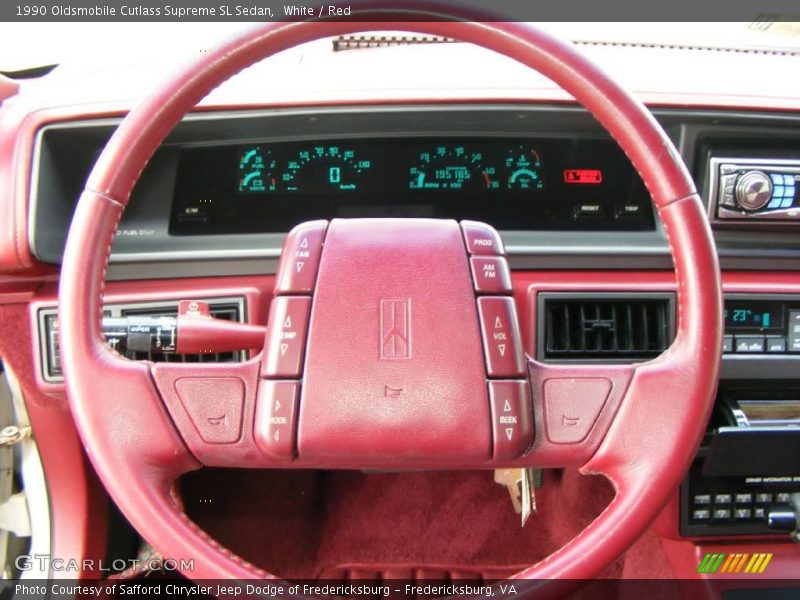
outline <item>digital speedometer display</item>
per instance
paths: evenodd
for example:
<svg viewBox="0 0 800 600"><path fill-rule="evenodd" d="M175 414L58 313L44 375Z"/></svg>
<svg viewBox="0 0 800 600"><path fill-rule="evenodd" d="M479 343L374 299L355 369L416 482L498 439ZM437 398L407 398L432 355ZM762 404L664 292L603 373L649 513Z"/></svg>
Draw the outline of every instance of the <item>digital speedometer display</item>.
<svg viewBox="0 0 800 600"><path fill-rule="evenodd" d="M616 144L609 140L587 139L395 138L387 139L340 139L301 141L257 141L247 144L185 147L180 151L170 231L174 235L270 232L282 232L305 220L341 217L426 217L482 220L503 230L561 229L632 230L653 229L653 215L645 188ZM600 173L592 185L576 185L563 175L567 173Z"/></svg>

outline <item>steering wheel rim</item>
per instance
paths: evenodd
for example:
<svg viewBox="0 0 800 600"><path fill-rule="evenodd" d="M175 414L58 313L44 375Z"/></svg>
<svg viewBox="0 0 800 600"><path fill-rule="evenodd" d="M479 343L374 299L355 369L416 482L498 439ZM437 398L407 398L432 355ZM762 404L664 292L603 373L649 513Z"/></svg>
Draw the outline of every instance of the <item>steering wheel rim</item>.
<svg viewBox="0 0 800 600"><path fill-rule="evenodd" d="M151 366L122 359L107 346L100 331L104 282L114 232L134 185L150 157L178 121L214 88L244 68L275 53L318 38L379 29L399 29L454 38L501 53L551 78L587 108L621 146L645 182L664 226L676 270L678 318L677 335L671 348L654 361L612 372L624 380L618 401L606 411L605 435L581 457L582 471L607 475L618 493L602 514L557 552L515 576L541 580L537 590L557 595L567 590L552 579L590 579L621 555L643 532L677 487L698 446L713 404L721 356L722 326L720 273L710 230L692 180L669 140L648 111L569 45L540 30L518 23L478 22L491 16L456 11L445 3L404 3L404 9L389 9L369 2L353 6L358 19L268 24L254 28L194 62L132 110L109 141L90 175L72 221L62 266L60 301L62 362L73 415L87 451L104 485L134 527L165 556L195 558L194 571L183 574L194 579L239 579L275 577L240 559L205 534L182 512L172 484L180 474L201 466L181 437L156 388ZM545 366L528 359L534 391L549 378L610 372L595 369ZM258 377L257 361L237 366L219 366L214 374L237 373ZM248 389L245 411L252 411L256 393ZM657 401L659 425L653 426L653 403Z"/></svg>

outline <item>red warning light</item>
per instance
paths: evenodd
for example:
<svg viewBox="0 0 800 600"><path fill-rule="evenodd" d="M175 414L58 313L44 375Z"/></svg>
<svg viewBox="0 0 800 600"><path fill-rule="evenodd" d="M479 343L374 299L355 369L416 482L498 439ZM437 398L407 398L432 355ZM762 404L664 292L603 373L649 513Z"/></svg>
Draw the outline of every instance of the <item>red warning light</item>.
<svg viewBox="0 0 800 600"><path fill-rule="evenodd" d="M602 171L597 169L568 169L563 171L564 178L564 182L570 184L600 184L602 181Z"/></svg>

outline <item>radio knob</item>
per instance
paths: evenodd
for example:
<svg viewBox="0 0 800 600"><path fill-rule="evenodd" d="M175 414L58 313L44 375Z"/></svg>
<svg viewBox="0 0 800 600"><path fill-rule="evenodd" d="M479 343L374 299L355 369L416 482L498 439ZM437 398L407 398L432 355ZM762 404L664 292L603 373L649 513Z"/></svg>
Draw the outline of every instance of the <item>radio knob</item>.
<svg viewBox="0 0 800 600"><path fill-rule="evenodd" d="M738 205L745 210L754 211L761 209L770 201L773 189L771 180L763 171L748 171L741 176L738 180L735 187L735 199Z"/></svg>

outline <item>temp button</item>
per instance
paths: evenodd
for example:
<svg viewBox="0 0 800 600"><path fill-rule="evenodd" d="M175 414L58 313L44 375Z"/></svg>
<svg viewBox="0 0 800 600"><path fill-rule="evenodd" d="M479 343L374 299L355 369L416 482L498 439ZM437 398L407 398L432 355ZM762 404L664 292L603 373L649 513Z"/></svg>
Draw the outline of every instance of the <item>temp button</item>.
<svg viewBox="0 0 800 600"><path fill-rule="evenodd" d="M262 377L273 378L295 378L301 376L311 304L311 297L275 297L271 305L266 345L262 360Z"/></svg>

